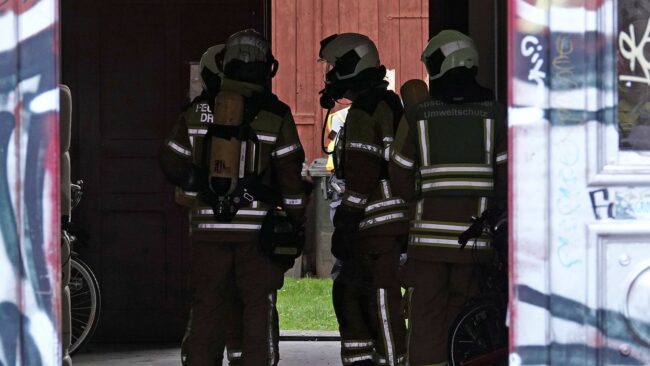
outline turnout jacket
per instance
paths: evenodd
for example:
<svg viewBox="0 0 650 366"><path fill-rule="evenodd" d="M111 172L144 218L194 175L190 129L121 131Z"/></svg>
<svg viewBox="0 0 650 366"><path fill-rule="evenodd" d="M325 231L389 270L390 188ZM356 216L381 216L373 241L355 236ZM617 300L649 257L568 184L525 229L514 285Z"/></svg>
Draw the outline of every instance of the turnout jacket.
<svg viewBox="0 0 650 366"><path fill-rule="evenodd" d="M338 144L343 144L344 155L343 166L346 187L340 204L358 212L363 212L363 218L358 226L360 235L391 234L406 235L408 228L408 218L407 207L403 199L394 195L388 180L388 162L390 155L390 147L393 142L396 126L403 113L402 103L396 94L381 87L360 96L353 102L347 115Z"/></svg>
<svg viewBox="0 0 650 366"><path fill-rule="evenodd" d="M399 125L392 151L389 169L393 191L407 200L415 207L411 215L408 246L408 257L430 261L469 262L476 258L489 258L490 247L486 237L479 238L475 244L472 240L462 252L457 237L470 226L472 216L478 216L491 204L505 204L507 197L507 129L504 113L497 103L493 101L457 104L448 104L436 99L430 99L409 108Z"/></svg>
<svg viewBox="0 0 650 366"><path fill-rule="evenodd" d="M246 145L245 175L263 175L265 184L279 189L282 196L282 206L293 220L300 223L304 222L305 202L305 195L301 172L305 156L290 109L287 105L279 101L275 95L264 91L262 87L252 84L227 79L223 79L220 90L233 91L244 96L246 108L244 122L248 119L257 141L250 140L241 142ZM203 157L203 141L207 131L207 125L215 122L212 113L213 99L197 98L181 115L166 141L161 156L161 162L163 169L169 177L169 172L182 171L184 166L191 164L201 166ZM215 220L212 208L196 196L198 192L183 192L182 195L190 207L191 236L196 239L217 240L252 240L257 234L270 205L259 201L254 201L239 209L234 219L230 222L220 222ZM256 108L249 108L254 99L256 104Z"/></svg>

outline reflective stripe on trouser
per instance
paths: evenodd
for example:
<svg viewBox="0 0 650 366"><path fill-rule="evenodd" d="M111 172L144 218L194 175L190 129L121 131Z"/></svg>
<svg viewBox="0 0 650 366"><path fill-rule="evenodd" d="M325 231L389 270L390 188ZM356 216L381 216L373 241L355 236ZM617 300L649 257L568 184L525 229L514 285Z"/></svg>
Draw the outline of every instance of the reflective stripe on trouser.
<svg viewBox="0 0 650 366"><path fill-rule="evenodd" d="M334 308L339 326L339 330L341 337L341 358L343 365L351 365L355 362L367 360L373 360L374 354L374 343L371 328L367 321L367 311L364 306L366 303L367 296L364 292L368 288L351 282L341 280L341 275L345 276L345 264L341 273L334 282L332 292Z"/></svg>
<svg viewBox="0 0 650 366"><path fill-rule="evenodd" d="M225 310L227 315L220 326L226 331L225 340L225 344L220 344L215 346L218 350L219 354L217 363L219 366L222 362L222 354L225 346L227 350L227 358L230 365L241 365L242 323L242 315L243 305L242 301L239 297L235 282L234 275L228 282L226 291L230 293L225 298L227 311ZM193 315L192 309L190 308L189 319L181 346L181 359L187 360L188 355L189 339L191 335L191 327ZM183 365L187 365L187 361L183 361Z"/></svg>
<svg viewBox="0 0 650 366"><path fill-rule="evenodd" d="M389 365L387 359L382 357L377 354L375 354L374 364L377 365ZM398 366L402 366L406 365L406 361L407 357L405 353L402 355L398 356L396 361Z"/></svg>
<svg viewBox="0 0 650 366"><path fill-rule="evenodd" d="M232 315L228 312L229 294L227 286L234 276L239 296L244 304L242 318L243 329L241 346L242 356L241 365L248 366L275 365L278 359L277 344L277 327L272 326L275 321L275 291L282 286L283 271L259 253L257 240L248 242L193 242L192 249L191 282L193 295L192 304L193 311L192 332L189 342L189 354L188 361L190 366L213 366L223 350L222 346L228 335L228 330L223 326Z"/></svg>
<svg viewBox="0 0 650 366"><path fill-rule="evenodd" d="M227 324L228 327L231 327L231 332L229 332L226 343L227 353L227 358L229 366L241 365L243 357L242 346L241 312L243 309L243 305L239 299L239 304L237 309L239 312L236 319L232 319L232 324ZM273 317L272 321L274 346L276 357L278 353L279 331L277 308L274 305L273 310ZM236 324L239 326L232 326Z"/></svg>
<svg viewBox="0 0 650 366"><path fill-rule="evenodd" d="M341 273L334 282L333 293L333 301L342 341L341 353L343 364L348 365L356 361L371 360L376 364L387 365L399 365L406 352L405 341L405 325L401 310L401 293L397 274L399 263L399 246L395 238L387 237L361 238L360 253L344 263Z"/></svg>
<svg viewBox="0 0 650 366"><path fill-rule="evenodd" d="M476 280L473 275L474 266L470 264L435 262L426 262L409 258L406 264L406 282L409 287L407 293L409 328L407 337L408 359L407 364L411 366L436 365L445 365L447 358L447 343L449 331L451 324L460 312L467 299L476 293Z"/></svg>
<svg viewBox="0 0 650 366"><path fill-rule="evenodd" d="M227 352L227 358L229 362L230 365L238 365L241 363L242 357L242 353L241 349L237 349L233 350L228 349Z"/></svg>
<svg viewBox="0 0 650 366"><path fill-rule="evenodd" d="M379 319L379 338L376 344L375 365L381 365L398 366L405 365L406 360L405 345L405 331L401 305L401 289L398 297L383 287L377 290L377 303ZM392 321L392 317L396 317L397 322ZM395 337L399 337L396 341Z"/></svg>

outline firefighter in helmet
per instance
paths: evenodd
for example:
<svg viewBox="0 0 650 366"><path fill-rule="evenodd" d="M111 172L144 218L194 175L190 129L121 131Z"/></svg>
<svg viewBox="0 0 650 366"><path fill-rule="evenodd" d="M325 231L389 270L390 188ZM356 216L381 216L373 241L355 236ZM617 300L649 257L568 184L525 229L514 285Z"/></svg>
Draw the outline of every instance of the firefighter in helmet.
<svg viewBox="0 0 650 366"><path fill-rule="evenodd" d="M229 331L222 326L228 322L232 291L228 288L233 278L242 304L241 365L276 365L279 358L278 350L275 302L277 290L282 287L284 274L302 250L305 200L301 171L304 155L290 109L269 91L269 81L277 70L278 64L272 55L268 41L256 31L249 29L232 34L227 41L223 61L224 78L210 109L214 112L196 127L182 115L167 142L161 156L162 167L168 179L186 191L197 192L190 214L192 248L191 279L193 313L188 351L188 365L213 366L220 356Z"/></svg>
<svg viewBox="0 0 650 366"><path fill-rule="evenodd" d="M478 53L471 38L457 31L444 30L430 40L421 56L429 75L429 96L425 85L421 101L410 106L404 93L403 98L408 107L396 133L389 169L393 190L415 206L409 233L405 278L409 306L408 365L447 365L447 339L450 325L467 299L477 291L474 261L489 259L491 249L483 237L461 251L458 236L471 225L471 216L478 216L491 205L503 206L506 199L506 164L507 158L506 125L503 111L496 102L492 92L478 84L475 79L478 66Z"/></svg>
<svg viewBox="0 0 650 366"><path fill-rule="evenodd" d="M202 92L183 110L190 130L190 142L192 142L197 130L203 128L206 121L213 120L212 109L214 100L219 91L223 73L221 66L225 49L225 44L219 44L208 48L201 57L199 67L200 72L199 77ZM241 343L242 326L241 310L242 306L233 277L228 285L231 293L228 297L229 315L222 327L228 331L224 342L216 346L220 349L218 361L214 364L221 365L225 347L227 347L227 358L230 365L238 365L241 361ZM176 187L176 202L180 205L191 208L196 199L197 192L185 192L180 187ZM188 324L181 345L181 360L183 365L187 365L187 356L191 332L192 310L190 313Z"/></svg>
<svg viewBox="0 0 650 366"><path fill-rule="evenodd" d="M400 239L408 230L407 209L403 200L392 193L388 179L387 163L395 127L403 112L399 97L387 89L388 83L384 80L386 69L381 64L376 46L367 36L354 33L344 33L331 36L321 41L320 58L327 63L325 87L321 92L321 106L330 111L337 99L346 98L352 101L344 126L339 132L335 152L335 173L339 181L344 181L345 188L333 219L335 229L332 239L332 254L344 264L333 285L333 301L341 336L341 357L344 365L394 365L403 364L406 349L404 344L405 326L400 310L401 294L397 275L401 248Z"/></svg>

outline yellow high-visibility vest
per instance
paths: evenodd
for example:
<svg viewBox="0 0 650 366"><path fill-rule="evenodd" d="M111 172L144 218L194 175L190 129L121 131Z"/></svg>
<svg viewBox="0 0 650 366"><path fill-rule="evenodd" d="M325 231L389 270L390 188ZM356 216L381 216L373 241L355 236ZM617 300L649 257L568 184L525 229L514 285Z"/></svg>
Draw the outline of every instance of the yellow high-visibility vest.
<svg viewBox="0 0 650 366"><path fill-rule="evenodd" d="M334 127L334 131L338 133L345 123L349 107L340 110L329 115L327 121L327 128L328 134ZM333 154L329 154L327 160L326 167L327 171L333 171L334 169ZM329 152L333 152L337 140L336 138L328 143L327 150Z"/></svg>

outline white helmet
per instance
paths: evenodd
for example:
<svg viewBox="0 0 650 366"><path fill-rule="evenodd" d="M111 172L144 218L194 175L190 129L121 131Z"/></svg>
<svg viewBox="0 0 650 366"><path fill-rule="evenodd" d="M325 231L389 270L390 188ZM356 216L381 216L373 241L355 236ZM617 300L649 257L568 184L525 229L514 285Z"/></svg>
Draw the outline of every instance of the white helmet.
<svg viewBox="0 0 650 366"><path fill-rule="evenodd" d="M421 60L425 64L430 80L437 79L441 77L448 71L454 68L463 67L470 69L479 65L478 52L472 39L459 31L453 30L443 30L431 39L422 53Z"/></svg>
<svg viewBox="0 0 650 366"><path fill-rule="evenodd" d="M223 52L225 48L225 44L220 44L208 48L203 54L200 61L200 76L201 84L204 90L208 90L208 84L214 89L213 83L218 82L223 76L223 71L221 68L221 60L223 57Z"/></svg>
<svg viewBox="0 0 650 366"><path fill-rule="evenodd" d="M379 53L375 45L370 38L364 35L356 33L344 33L340 34L335 34L322 40L319 54L320 58L328 63L332 68L328 73L328 77L337 80L344 80L353 78L358 75L364 70L373 68L375 69L380 67Z"/></svg>

